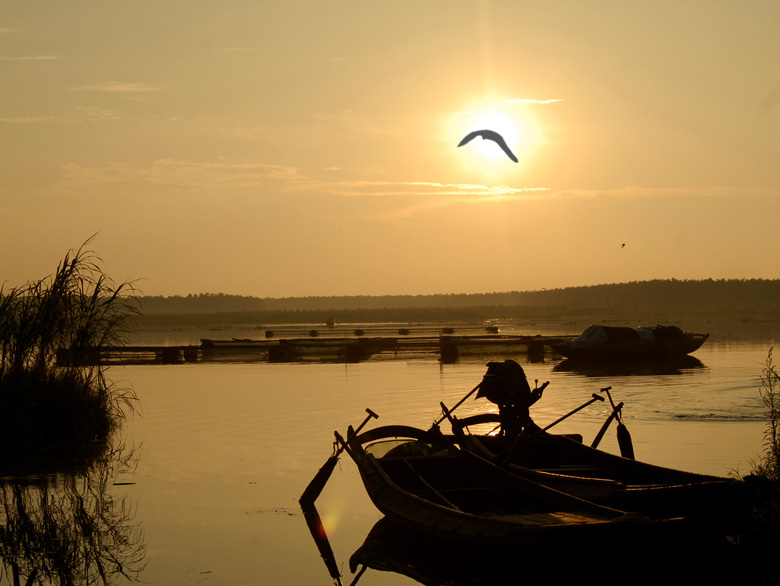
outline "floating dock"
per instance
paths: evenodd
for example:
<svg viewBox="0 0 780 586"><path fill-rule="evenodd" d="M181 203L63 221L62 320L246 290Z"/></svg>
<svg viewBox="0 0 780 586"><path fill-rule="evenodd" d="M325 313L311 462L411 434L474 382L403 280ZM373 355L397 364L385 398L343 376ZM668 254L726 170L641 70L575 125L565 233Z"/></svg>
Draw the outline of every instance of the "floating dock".
<svg viewBox="0 0 780 586"><path fill-rule="evenodd" d="M89 360L80 360L80 364L173 364L219 362L264 362L275 363L298 362L327 362L354 363L363 361L423 358L437 358L442 363L453 363L501 356L512 357L523 356L532 362L543 361L551 345L573 337L563 336L532 336L491 334L475 335L442 335L434 336L401 334L397 336L366 337L362 336L334 337L313 335L306 337L255 340L251 339L238 339L224 340L202 339L200 345L170 346L135 345L108 347L92 354ZM58 352L58 365L69 365L73 362L66 349Z"/></svg>

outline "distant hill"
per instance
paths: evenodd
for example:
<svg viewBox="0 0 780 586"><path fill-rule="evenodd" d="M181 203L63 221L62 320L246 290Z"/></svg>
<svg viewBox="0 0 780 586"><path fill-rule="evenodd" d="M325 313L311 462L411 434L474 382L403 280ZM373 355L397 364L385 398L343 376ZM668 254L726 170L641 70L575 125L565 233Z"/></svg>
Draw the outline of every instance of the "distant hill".
<svg viewBox="0 0 780 586"><path fill-rule="evenodd" d="M660 309L699 314L720 313L739 313L780 315L780 280L751 279L747 280L671 280L644 281L535 291L520 291L470 294L305 297L265 298L220 294L201 294L182 296L145 296L140 298L142 313L147 316L160 315L252 313L258 321L280 316L318 319L323 315L351 312L356 322L361 315L381 314L394 315L419 315L401 319L424 319L424 314L438 320L447 313L461 319L475 319L480 316L511 317L515 314L565 314L590 312L629 313Z"/></svg>

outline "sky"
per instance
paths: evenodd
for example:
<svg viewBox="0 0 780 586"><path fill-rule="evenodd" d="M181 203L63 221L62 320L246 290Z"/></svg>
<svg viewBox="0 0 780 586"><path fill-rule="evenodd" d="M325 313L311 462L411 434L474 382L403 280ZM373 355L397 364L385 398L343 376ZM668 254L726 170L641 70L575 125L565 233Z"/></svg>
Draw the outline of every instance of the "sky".
<svg viewBox="0 0 780 586"><path fill-rule="evenodd" d="M210 292L265 297L456 293L531 290L655 279L780 278L780 3L773 0L644 1L398 0L394 2L348 1L172 0L36 2L9 0L0 7L0 281L9 287L50 275L66 252L98 234L90 244L115 282L130 281L145 295L181 295ZM458 148L465 134L482 128L499 132L520 161L514 163L493 143L479 138Z"/></svg>

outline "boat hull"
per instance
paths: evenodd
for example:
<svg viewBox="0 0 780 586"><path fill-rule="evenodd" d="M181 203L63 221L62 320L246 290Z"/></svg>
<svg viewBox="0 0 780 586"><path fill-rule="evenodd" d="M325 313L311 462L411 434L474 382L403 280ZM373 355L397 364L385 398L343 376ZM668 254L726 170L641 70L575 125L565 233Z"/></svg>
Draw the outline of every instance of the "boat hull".
<svg viewBox="0 0 780 586"><path fill-rule="evenodd" d="M605 452L586 445L571 436L549 434L532 425L527 442L516 442L500 436L464 434L462 430L470 425L470 420L479 423L497 420L497 413L460 420L454 419L455 432L454 439L464 448L492 461L502 462L513 473L546 486L617 509L635 511L653 518L661 518L681 516L714 526L720 531L731 533L737 530L749 515L751 496L749 484L737 479L701 474L659 466Z"/></svg>
<svg viewBox="0 0 780 586"><path fill-rule="evenodd" d="M368 496L379 510L394 522L414 530L457 542L512 544L556 543L621 535L633 532L663 531L673 527L679 529L685 523L685 519L665 519L652 521L644 516L598 505L528 480L492 464L472 454L455 449L445 441L438 444L422 431L396 426L388 428L378 428L351 440L346 450L357 465ZM383 436L401 438L413 451L376 456L366 452L363 446ZM426 445L436 454L414 452L421 445Z"/></svg>
<svg viewBox="0 0 780 586"><path fill-rule="evenodd" d="M568 359L586 361L603 361L653 359L668 359L687 355L699 349L709 337L709 334L681 332L680 328L659 326L652 328L626 328L593 325L587 328L579 338L550 345L554 352Z"/></svg>

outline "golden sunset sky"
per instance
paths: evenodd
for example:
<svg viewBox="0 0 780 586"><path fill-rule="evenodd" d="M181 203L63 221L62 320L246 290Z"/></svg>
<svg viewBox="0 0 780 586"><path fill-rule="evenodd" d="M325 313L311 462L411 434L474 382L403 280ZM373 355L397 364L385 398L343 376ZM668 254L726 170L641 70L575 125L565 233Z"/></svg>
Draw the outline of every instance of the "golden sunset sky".
<svg viewBox="0 0 780 586"><path fill-rule="evenodd" d="M539 289L664 278L779 278L780 270L780 1L476 1L472 0L324 1L200 0L25 2L12 0L0 5L0 279L11 286L50 274L67 251L99 232L92 246L115 281L134 280L145 295L166 295L212 292L270 297L319 295L463 293ZM461 137L483 127L501 132L520 161L514 164L492 143L478 139L458 149Z"/></svg>

